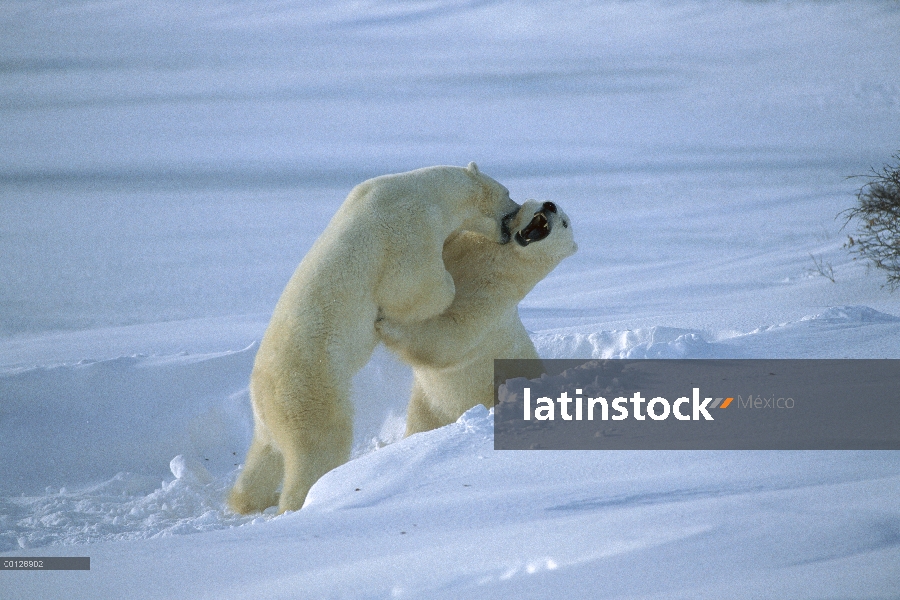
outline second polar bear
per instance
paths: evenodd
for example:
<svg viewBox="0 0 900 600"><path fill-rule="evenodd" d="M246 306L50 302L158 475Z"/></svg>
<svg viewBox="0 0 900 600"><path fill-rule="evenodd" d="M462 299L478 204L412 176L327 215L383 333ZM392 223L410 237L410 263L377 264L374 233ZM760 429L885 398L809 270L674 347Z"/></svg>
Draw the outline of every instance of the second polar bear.
<svg viewBox="0 0 900 600"><path fill-rule="evenodd" d="M538 354L518 315L517 305L531 289L562 261L577 250L569 217L553 203L528 200L510 223L515 242L501 246L475 233L459 232L446 241L443 252L444 263L456 282L456 297L448 309L439 316L417 323L399 323L386 316L376 324L384 344L414 368L414 384L407 412L406 435L437 428L453 422L467 410L480 403L489 408L494 404L493 377L493 358L538 359Z"/></svg>
<svg viewBox="0 0 900 600"><path fill-rule="evenodd" d="M472 162L467 168L440 166L371 179L355 187L297 268L277 304L255 359L249 386L254 418L254 435L243 468L228 498L231 508L240 513L260 511L277 503L279 512L300 509L312 484L328 471L347 461L351 450L353 409L349 399L352 376L367 363L378 341L374 323L380 313L399 323L428 319L443 312L454 299L455 286L441 259L444 241L457 230L467 229L488 236L487 243L499 245L509 240L508 222L519 208L502 185L481 173Z"/></svg>

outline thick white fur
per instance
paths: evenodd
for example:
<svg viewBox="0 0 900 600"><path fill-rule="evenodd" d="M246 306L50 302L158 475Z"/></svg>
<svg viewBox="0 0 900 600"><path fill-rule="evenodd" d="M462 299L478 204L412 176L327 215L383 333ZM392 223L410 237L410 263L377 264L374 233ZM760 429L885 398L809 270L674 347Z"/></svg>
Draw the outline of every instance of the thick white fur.
<svg viewBox="0 0 900 600"><path fill-rule="evenodd" d="M515 242L499 245L484 237L470 232L460 232L450 237L444 245L443 259L456 284L456 296L447 310L439 316L418 323L400 323L387 317L376 324L384 344L414 368L414 383L407 414L406 435L433 429L453 422L467 410L480 403L489 408L494 404L493 379L493 358L538 359L538 354L518 315L517 305L531 289L563 260L577 250L570 221L558 207L557 212L549 215L551 227L550 236L524 247ZM510 228L515 232L526 226L541 205L531 199L523 205Z"/></svg>
<svg viewBox="0 0 900 600"><path fill-rule="evenodd" d="M229 496L229 505L238 513L258 512L277 503L279 512L300 509L312 484L323 474L348 460L351 447L353 410L350 401L351 378L369 359L378 341L374 325L379 312L399 324L426 319L444 312L455 296L455 286L441 259L444 241L457 230L468 229L489 237L488 244L504 241L500 222L518 208L502 185L482 174L473 162L467 168L440 166L371 179L355 187L298 267L277 304L257 354L250 381L255 430L243 470ZM284 480L280 497L276 489Z"/></svg>

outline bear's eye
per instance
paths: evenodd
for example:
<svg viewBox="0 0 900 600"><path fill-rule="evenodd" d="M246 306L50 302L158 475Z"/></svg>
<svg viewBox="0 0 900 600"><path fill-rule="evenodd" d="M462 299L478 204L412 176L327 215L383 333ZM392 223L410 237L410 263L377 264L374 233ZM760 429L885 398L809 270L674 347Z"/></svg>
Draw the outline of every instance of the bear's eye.
<svg viewBox="0 0 900 600"><path fill-rule="evenodd" d="M568 228L568 222L566 220L562 220L562 224L564 228Z"/></svg>

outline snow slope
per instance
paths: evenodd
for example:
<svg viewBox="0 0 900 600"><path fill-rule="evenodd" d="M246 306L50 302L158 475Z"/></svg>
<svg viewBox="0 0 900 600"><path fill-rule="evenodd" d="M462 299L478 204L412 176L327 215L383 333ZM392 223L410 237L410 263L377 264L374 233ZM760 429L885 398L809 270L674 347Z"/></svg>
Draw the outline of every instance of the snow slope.
<svg viewBox="0 0 900 600"><path fill-rule="evenodd" d="M410 372L381 349L355 380L355 459L321 479L297 514L238 517L222 501L247 448L251 427L246 386L255 350L282 286L352 186L369 176L432 164L465 164L471 160L509 187L515 200L553 199L571 215L579 250L526 297L519 310L542 356L556 358L900 358L900 309L878 276L846 252L838 213L849 206L861 181L844 179L886 161L900 140L900 9L895 2L577 1L419 2L152 2L10 3L0 6L0 344L0 555L91 556L91 572L2 572L2 598L317 598L900 598L900 454L891 452L494 452L489 414L476 408L452 426L400 440Z"/></svg>
<svg viewBox="0 0 900 600"><path fill-rule="evenodd" d="M206 534L53 548L54 554L90 554L91 573L19 573L13 597L32 597L65 585L67 597L111 597L124 592L148 598L443 597L755 598L764 597L896 597L899 522L894 501L900 488L895 457L884 454L686 452L589 454L541 452L493 452L490 419L483 409L474 409L457 424L393 444L332 471L317 484L304 510L264 522ZM197 515L206 507L191 506Z"/></svg>

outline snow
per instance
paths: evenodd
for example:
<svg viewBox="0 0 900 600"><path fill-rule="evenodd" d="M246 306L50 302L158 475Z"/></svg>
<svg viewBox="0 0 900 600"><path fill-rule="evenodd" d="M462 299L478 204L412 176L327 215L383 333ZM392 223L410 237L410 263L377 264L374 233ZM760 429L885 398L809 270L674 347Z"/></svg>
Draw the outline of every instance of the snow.
<svg viewBox="0 0 900 600"><path fill-rule="evenodd" d="M91 556L90 572L3 572L0 583L3 598L465 597L728 598L896 598L900 587L900 455L896 452L611 452L493 451L491 414L477 407L446 428L401 439L410 371L382 349L356 378L355 459L321 478L298 513L237 516L223 505L252 433L246 385L258 342L286 280L353 185L370 176L433 164L477 164L509 188L514 199L553 199L571 216L580 252L565 261L524 300L519 309L541 355L550 358L900 358L900 310L881 277L847 253L839 212L850 206L862 181L845 178L879 166L896 151L900 125L900 12L895 2L679 0L675 1L321 2L151 2L8 2L0 6L0 361L0 553L4 556Z"/></svg>

